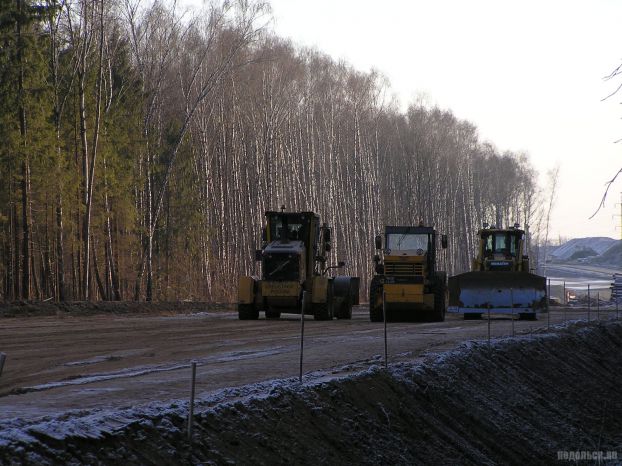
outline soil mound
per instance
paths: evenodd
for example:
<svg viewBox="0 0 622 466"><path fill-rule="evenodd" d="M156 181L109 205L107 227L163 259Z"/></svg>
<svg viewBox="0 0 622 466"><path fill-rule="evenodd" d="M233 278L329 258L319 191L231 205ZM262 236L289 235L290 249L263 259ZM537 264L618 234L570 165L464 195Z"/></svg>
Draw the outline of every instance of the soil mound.
<svg viewBox="0 0 622 466"><path fill-rule="evenodd" d="M195 409L194 440L190 446L184 429L188 403L149 406L118 411L76 413L23 426L18 418L0 425L0 464L152 464L440 464L550 464L558 460L558 451L616 451L622 458L622 403L619 398L622 381L622 324L617 322L573 323L549 333L493 341L491 347L485 342L468 342L452 351L393 366L387 371L377 367L338 380L312 374L302 386L293 380L274 381L227 390L199 400Z"/></svg>
<svg viewBox="0 0 622 466"><path fill-rule="evenodd" d="M236 306L229 304L210 303L190 301L158 302L116 301L92 301L54 302L22 301L20 302L0 302L0 317L53 316L59 314L76 315L117 314L132 314L165 315L199 312L216 312L224 310L233 310Z"/></svg>

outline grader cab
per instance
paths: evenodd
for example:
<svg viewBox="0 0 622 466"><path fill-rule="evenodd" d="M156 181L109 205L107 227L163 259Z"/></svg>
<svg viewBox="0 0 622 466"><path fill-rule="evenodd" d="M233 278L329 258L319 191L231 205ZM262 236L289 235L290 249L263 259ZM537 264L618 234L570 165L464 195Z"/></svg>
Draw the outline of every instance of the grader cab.
<svg viewBox="0 0 622 466"><path fill-rule="evenodd" d="M265 213L266 221L262 236L262 248L256 251L256 260L261 263L261 278L248 276L240 277L238 292L238 313L241 320L258 319L260 310L265 313L266 318L279 318L282 313L300 314L305 304L304 314L312 314L316 320L330 320L334 317L341 319L350 319L352 315L352 306L359 303L359 277L341 276L330 277L331 270L344 267L345 263L340 261L335 265L328 265L328 258L331 248L331 228L325 223L321 225L319 216L312 212L285 212L283 207L281 212L269 211ZM307 300L303 299L306 291Z"/></svg>

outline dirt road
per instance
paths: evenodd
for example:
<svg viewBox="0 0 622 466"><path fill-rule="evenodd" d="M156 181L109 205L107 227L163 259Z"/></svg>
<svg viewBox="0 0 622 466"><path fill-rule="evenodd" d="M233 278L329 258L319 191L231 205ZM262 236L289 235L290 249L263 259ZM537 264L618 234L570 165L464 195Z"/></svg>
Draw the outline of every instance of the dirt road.
<svg viewBox="0 0 622 466"><path fill-rule="evenodd" d="M621 273L620 269L617 269L604 266L588 264L587 265L577 264L547 264L547 276L575 278L581 278L587 281L591 279L596 280L607 280L611 283L614 273Z"/></svg>
<svg viewBox="0 0 622 466"><path fill-rule="evenodd" d="M0 379L0 420L18 417L25 419L61 413L71 409L114 408L132 406L157 400L186 399L189 393L190 363L197 360L197 392L203 392L277 378L297 377L300 343L300 316L290 315L276 321L239 321L233 311L170 316L127 315L123 316L99 315L80 317L62 315L32 318L5 318L0 321L0 351L7 353L7 361ZM304 373L325 369L330 374L344 373L382 362L384 352L383 325L369 322L367 307L355 308L352 321L317 322L311 319L305 321ZM488 321L465 321L453 314L444 323L389 323L388 328L389 362L416 358L421 353L451 348L466 340L487 338ZM492 337L511 335L512 321L502 316L490 320ZM529 332L548 323L545 315L535 322L515 321L516 333ZM551 313L551 325L567 319L585 317L585 313L555 311ZM591 319L597 318L593 310Z"/></svg>

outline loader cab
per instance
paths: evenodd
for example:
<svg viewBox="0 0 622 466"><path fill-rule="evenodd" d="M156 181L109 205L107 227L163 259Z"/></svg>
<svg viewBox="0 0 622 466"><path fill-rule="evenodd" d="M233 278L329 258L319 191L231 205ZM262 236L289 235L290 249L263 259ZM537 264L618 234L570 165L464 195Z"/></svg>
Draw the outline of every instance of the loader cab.
<svg viewBox="0 0 622 466"><path fill-rule="evenodd" d="M513 232L508 232L502 231L483 235L484 243L484 251L485 255L490 256L497 254L502 254L506 256L516 257L519 250L521 237Z"/></svg>
<svg viewBox="0 0 622 466"><path fill-rule="evenodd" d="M483 270L511 270L516 271L518 265L522 261L523 251L523 247L524 231L514 227L506 229L500 229L493 227L480 230L480 251L481 257L480 262Z"/></svg>

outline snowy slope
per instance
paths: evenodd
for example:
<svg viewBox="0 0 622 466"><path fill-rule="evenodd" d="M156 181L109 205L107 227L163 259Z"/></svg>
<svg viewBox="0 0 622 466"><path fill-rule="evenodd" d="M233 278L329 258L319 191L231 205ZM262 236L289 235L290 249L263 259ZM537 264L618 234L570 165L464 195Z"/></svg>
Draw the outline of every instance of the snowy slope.
<svg viewBox="0 0 622 466"><path fill-rule="evenodd" d="M604 253L619 241L608 237L590 237L588 238L576 238L571 240L556 248L554 251L550 252L550 255L553 260L567 261L576 253L582 251L591 249L599 255Z"/></svg>
<svg viewBox="0 0 622 466"><path fill-rule="evenodd" d="M606 251L599 256L593 260L593 263L602 265L618 267L622 267L622 241L616 241L615 244Z"/></svg>

